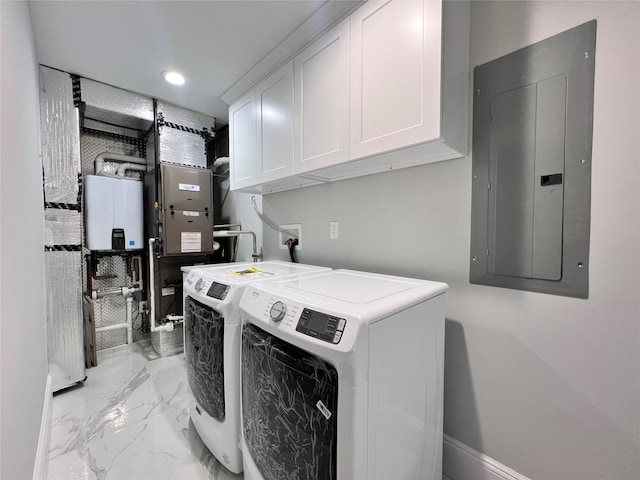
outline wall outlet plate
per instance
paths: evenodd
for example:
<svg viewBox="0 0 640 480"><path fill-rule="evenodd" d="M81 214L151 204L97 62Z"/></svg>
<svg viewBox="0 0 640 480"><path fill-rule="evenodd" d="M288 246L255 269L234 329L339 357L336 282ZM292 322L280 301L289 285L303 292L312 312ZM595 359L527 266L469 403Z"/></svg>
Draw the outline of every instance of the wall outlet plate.
<svg viewBox="0 0 640 480"><path fill-rule="evenodd" d="M286 243L289 239L296 237L298 238L298 245L296 245L295 250L302 250L302 224L284 224L278 226L281 230L285 230L292 233L284 233L281 231L279 233L279 248L284 250L288 250L288 247Z"/></svg>
<svg viewBox="0 0 640 480"><path fill-rule="evenodd" d="M331 221L330 224L330 229L329 238L333 240L338 239L339 239L339 222L337 221Z"/></svg>

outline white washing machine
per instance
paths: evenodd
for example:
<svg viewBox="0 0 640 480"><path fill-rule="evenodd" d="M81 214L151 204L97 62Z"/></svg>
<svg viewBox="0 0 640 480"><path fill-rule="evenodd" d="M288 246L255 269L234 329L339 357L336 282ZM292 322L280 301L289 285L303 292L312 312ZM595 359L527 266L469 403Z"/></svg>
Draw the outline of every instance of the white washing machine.
<svg viewBox="0 0 640 480"><path fill-rule="evenodd" d="M224 466L234 473L241 473L243 465L240 444L240 343L241 335L238 303L246 286L259 280L305 275L330 270L330 268L278 261L267 261L258 263L238 263L218 264L183 268L184 276L184 337L186 366L190 393L190 413L193 423L206 446Z"/></svg>
<svg viewBox="0 0 640 480"><path fill-rule="evenodd" d="M242 425L245 479L266 480L344 480L348 479L369 480L442 480L444 321L446 284L421 280L345 270L337 270L300 278L265 281L248 286L240 303L242 322Z"/></svg>

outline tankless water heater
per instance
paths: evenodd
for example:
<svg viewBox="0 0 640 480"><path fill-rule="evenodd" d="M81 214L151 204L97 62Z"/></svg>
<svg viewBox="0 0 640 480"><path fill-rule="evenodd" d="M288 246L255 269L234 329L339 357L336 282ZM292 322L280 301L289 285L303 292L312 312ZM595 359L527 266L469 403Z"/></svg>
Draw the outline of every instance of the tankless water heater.
<svg viewBox="0 0 640 480"><path fill-rule="evenodd" d="M144 248L143 233L143 183L138 180L126 177L118 178L105 176L87 175L85 179L85 201L87 249L92 250L135 250Z"/></svg>

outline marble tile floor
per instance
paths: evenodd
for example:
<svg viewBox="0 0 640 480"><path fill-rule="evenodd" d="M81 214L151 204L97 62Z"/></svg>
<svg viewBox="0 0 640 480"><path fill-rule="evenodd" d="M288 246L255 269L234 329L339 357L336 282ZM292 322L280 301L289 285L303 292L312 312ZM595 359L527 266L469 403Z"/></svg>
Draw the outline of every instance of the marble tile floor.
<svg viewBox="0 0 640 480"><path fill-rule="evenodd" d="M98 366L86 371L87 379L83 385L64 390L54 395L52 406L52 422L47 480L59 480L243 480L243 474L235 475L225 469L205 447L189 418L187 403L187 384L184 355L161 357L154 352L149 339L98 352ZM452 480L444 475L443 480Z"/></svg>
<svg viewBox="0 0 640 480"><path fill-rule="evenodd" d="M137 480L150 479L201 480L241 480L244 476L232 474L221 465L203 444L189 418L187 403L187 384L184 356L159 357L154 351L149 340L101 351L98 354L98 366L87 370L84 384L58 393L53 397L48 473L48 480Z"/></svg>

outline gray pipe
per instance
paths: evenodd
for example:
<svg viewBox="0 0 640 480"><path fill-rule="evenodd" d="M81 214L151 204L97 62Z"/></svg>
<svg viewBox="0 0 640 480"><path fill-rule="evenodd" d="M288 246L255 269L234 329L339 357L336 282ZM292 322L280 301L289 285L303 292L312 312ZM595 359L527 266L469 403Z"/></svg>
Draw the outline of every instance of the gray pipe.
<svg viewBox="0 0 640 480"><path fill-rule="evenodd" d="M102 171L104 167L105 160L115 161L117 162L124 163L124 162L137 164L146 166L147 162L146 159L141 158L137 157L124 155L108 152L102 152L96 156L94 161L95 169L95 175L105 175Z"/></svg>
<svg viewBox="0 0 640 480"><path fill-rule="evenodd" d="M261 261L262 257L262 253L257 252L257 240L256 235L253 231L231 230L224 230L220 231L214 231L213 234L214 238L217 237L237 237L241 235L251 235L253 242L253 248L252 257L255 262Z"/></svg>

